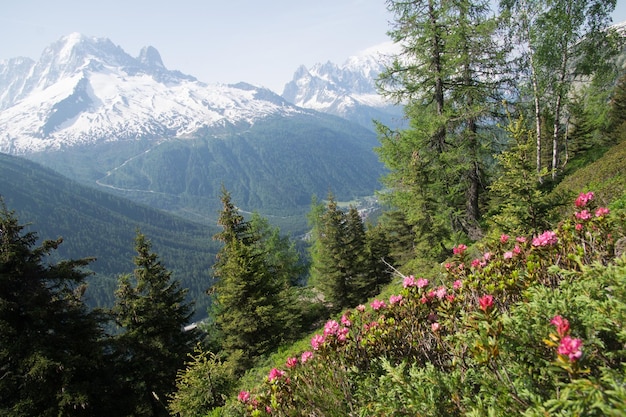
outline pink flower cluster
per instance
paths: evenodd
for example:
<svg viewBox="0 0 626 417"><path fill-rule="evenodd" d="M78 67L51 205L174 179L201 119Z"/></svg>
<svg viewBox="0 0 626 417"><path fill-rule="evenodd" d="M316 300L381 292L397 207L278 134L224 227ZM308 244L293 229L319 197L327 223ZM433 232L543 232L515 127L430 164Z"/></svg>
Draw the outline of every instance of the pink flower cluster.
<svg viewBox="0 0 626 417"><path fill-rule="evenodd" d="M323 345L325 341L325 337L322 335L317 334L313 336L311 340L311 346L312 346L314 350L319 350L319 348Z"/></svg>
<svg viewBox="0 0 626 417"><path fill-rule="evenodd" d="M467 248L467 246L463 244L459 244L459 245L453 248L453 254L456 255L462 255L465 251Z"/></svg>
<svg viewBox="0 0 626 417"><path fill-rule="evenodd" d="M590 201L594 198L594 194L593 192L590 192L586 193L580 193L576 200L575 201L575 206L578 207L585 207L589 201Z"/></svg>
<svg viewBox="0 0 626 417"><path fill-rule="evenodd" d="M271 382L275 380L284 376L285 372L277 368L273 368L270 372L268 376L268 380Z"/></svg>
<svg viewBox="0 0 626 417"><path fill-rule="evenodd" d="M487 312L493 307L494 303L494 299L492 295L487 294L485 295L484 295L478 299L479 307L479 308L485 312Z"/></svg>
<svg viewBox="0 0 626 417"><path fill-rule="evenodd" d="M558 335L562 338L568 333L569 329L569 321L561 316L557 315L552 319L550 323L554 325L556 328Z"/></svg>
<svg viewBox="0 0 626 417"><path fill-rule="evenodd" d="M599 218L608 215L610 212L609 208L601 207L597 209L595 213L595 216Z"/></svg>
<svg viewBox="0 0 626 417"><path fill-rule="evenodd" d="M406 288L412 287L423 288L427 286L429 282L427 279L423 278L418 278L417 281L413 275L405 277L403 284L403 287Z"/></svg>
<svg viewBox="0 0 626 417"><path fill-rule="evenodd" d="M381 300L376 299L370 303L370 307L374 310L377 311L381 309L386 307L386 303L385 302Z"/></svg>
<svg viewBox="0 0 626 417"><path fill-rule="evenodd" d="M536 237L532 241L532 245L536 247L543 246L550 246L555 244L559 241L554 231L546 231L540 235Z"/></svg>
<svg viewBox="0 0 626 417"><path fill-rule="evenodd" d="M549 322L556 327L556 331L560 338L560 343L557 349L557 353L563 356L567 356L571 362L578 360L582 355L582 339L573 338L568 334L570 328L569 321L558 314Z"/></svg>
<svg viewBox="0 0 626 417"><path fill-rule="evenodd" d="M579 359L582 355L582 342L580 339L569 337L571 336L566 336L561 339L557 352L560 355L567 356L570 361L575 361Z"/></svg>

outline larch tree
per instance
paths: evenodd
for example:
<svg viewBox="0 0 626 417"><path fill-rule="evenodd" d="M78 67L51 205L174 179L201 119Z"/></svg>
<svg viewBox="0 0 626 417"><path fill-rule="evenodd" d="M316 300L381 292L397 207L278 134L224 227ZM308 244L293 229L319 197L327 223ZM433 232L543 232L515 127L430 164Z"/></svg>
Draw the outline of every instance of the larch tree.
<svg viewBox="0 0 626 417"><path fill-rule="evenodd" d="M181 288L179 282L171 278L171 273L160 261L158 255L151 251L151 242L138 231L135 242L137 254L134 259L136 267L133 273L121 276L117 287L115 304L112 310L113 318L122 331L117 337L116 343L120 372L131 396L132 414L139 416L168 416L167 400L174 390L177 372L183 367L187 356L193 349L198 336L194 330L186 331L185 327L192 316L192 303L186 300L186 290Z"/></svg>
<svg viewBox="0 0 626 417"><path fill-rule="evenodd" d="M482 237L480 222L486 184L485 173L485 162L493 152L494 135L489 128L494 125L500 100L505 48L498 41L498 20L490 14L487 2L420 0L416 1L387 1L388 8L394 15L390 36L402 48L400 53L379 79L379 87L385 96L404 104L410 127L397 131L379 125L379 134L381 145L378 149L379 155L390 171L384 180L391 190L388 196L393 206L403 208L407 220L417 233L416 249L424 258L441 259L447 252L444 246L432 242L445 242L463 235L472 240Z"/></svg>

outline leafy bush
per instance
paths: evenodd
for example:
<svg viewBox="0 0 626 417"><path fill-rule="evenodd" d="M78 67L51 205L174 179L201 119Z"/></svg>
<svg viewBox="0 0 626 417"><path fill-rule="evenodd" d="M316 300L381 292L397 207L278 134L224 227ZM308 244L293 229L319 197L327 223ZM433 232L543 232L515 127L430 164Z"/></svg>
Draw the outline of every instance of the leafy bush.
<svg viewBox="0 0 626 417"><path fill-rule="evenodd" d="M582 193L576 201L576 211L555 230L527 237L502 236L481 248L454 247L452 258L438 274L427 278L405 276L401 293L344 312L340 319L327 321L322 333L312 336L310 349L287 359L284 367L272 369L263 382L250 391L243 391L229 405L227 414L256 416L268 414L282 416L338 415L345 416L403 416L426 415L476 416L624 415L626 350L626 257L615 258L616 244L624 234L624 219L606 208L594 206L594 193Z"/></svg>

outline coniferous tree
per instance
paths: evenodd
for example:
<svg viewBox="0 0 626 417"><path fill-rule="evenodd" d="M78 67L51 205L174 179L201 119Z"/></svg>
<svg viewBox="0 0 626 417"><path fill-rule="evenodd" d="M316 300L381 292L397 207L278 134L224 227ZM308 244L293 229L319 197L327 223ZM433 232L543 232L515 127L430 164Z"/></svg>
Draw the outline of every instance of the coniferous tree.
<svg viewBox="0 0 626 417"><path fill-rule="evenodd" d="M324 295L324 301L330 305L332 311L338 311L351 304L348 261L346 257L345 236L345 215L337 205L334 196L330 194L325 209L321 212L314 207L313 211L318 217L313 219L313 232L314 240L312 244L311 259L311 284Z"/></svg>
<svg viewBox="0 0 626 417"><path fill-rule="evenodd" d="M218 222L223 229L214 237L223 243L213 267L213 274L217 281L213 289L215 294L212 314L222 347L236 374L240 373L251 366L256 358L273 350L284 340L293 334L294 318L285 305L288 301L289 285L288 275L292 265L283 257L268 253L263 235L267 232L263 228L246 221L232 202L230 194L223 188L221 198L223 206Z"/></svg>
<svg viewBox="0 0 626 417"><path fill-rule="evenodd" d="M415 1L388 1L388 9L396 16L390 35L401 47L401 52L395 61L380 76L379 85L384 94L400 103L406 103L405 112L410 123L410 127L396 132L379 125L381 147L377 150L390 171L385 180L392 192L387 195L392 205L405 211L408 220L417 234L417 248L426 259L442 259L447 252L431 242L456 241L459 233L474 241L482 236L480 223L486 182L485 163L493 151L493 136L489 128L497 114L503 67L503 48L497 42L498 21L489 14L488 2L463 0L453 2L434 0Z"/></svg>
<svg viewBox="0 0 626 417"><path fill-rule="evenodd" d="M390 277L383 261L389 254L384 237L372 231L366 232L363 220L355 207L351 207L347 213L340 209L331 193L326 206L314 203L309 217L312 225L311 264L311 284L321 292L333 312L359 304L376 294L382 284L388 282Z"/></svg>
<svg viewBox="0 0 626 417"><path fill-rule="evenodd" d="M151 252L151 242L138 231L135 242L136 256L134 260L136 267L132 275L124 275L120 277L114 306L112 312L116 322L124 331L117 337L116 346L118 350L119 372L123 377L131 396L132 414L138 416L167 416L167 397L174 391L177 372L183 367L187 354L192 351L197 335L195 331L185 331L184 327L188 324L192 313L192 304L186 301L186 290L182 289L178 281L172 280L171 273L161 263L157 254Z"/></svg>
<svg viewBox="0 0 626 417"><path fill-rule="evenodd" d="M45 264L46 257L60 245L61 239L54 241L47 240L36 247L37 235L33 232L24 233L24 226L19 224L13 212L8 211L2 202L0 209L0 415L8 416L107 415L106 404L107 389L102 377L104 364L100 339L102 335L101 322L97 313L89 313L81 298L85 288L84 280L88 274L82 269L90 263L88 259L64 261L53 264Z"/></svg>

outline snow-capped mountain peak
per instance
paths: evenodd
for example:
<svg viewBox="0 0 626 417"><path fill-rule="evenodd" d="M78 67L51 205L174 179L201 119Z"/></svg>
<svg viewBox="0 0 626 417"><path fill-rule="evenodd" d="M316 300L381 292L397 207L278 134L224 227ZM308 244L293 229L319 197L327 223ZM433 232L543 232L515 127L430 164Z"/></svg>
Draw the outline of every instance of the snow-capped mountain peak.
<svg viewBox="0 0 626 417"><path fill-rule="evenodd" d="M309 108L343 117L359 123L369 128L373 127L371 119L376 118L398 117L402 112L399 108L388 103L377 91L376 80L398 49L391 41L365 50L348 58L341 66L330 62L314 64L310 69L302 66L297 69L291 81L285 85L282 96L286 99L301 107Z"/></svg>
<svg viewBox="0 0 626 417"><path fill-rule="evenodd" d="M62 38L45 49L37 62L25 59L16 59L0 62L0 136L0 152L26 153L87 143L138 138L191 137L201 129L232 124L252 124L257 119L276 114L288 114L300 111L272 92L246 84L232 86L203 84L194 77L166 69L158 51L150 46L143 48L136 59L108 39L88 37L78 33L73 33Z"/></svg>

